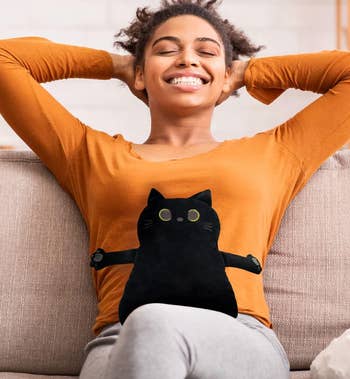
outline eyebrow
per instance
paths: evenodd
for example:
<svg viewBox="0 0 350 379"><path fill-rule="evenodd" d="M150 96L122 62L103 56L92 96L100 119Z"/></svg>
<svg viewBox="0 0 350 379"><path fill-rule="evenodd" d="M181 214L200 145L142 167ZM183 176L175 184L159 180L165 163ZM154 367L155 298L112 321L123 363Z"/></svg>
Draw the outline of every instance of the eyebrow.
<svg viewBox="0 0 350 379"><path fill-rule="evenodd" d="M163 40L168 40L180 43L181 41L178 37L172 36L163 36L153 42L152 47L153 47L159 42ZM210 41L215 43L220 47L221 47L220 43L214 39L207 37L198 37L200 38L196 38L195 41Z"/></svg>

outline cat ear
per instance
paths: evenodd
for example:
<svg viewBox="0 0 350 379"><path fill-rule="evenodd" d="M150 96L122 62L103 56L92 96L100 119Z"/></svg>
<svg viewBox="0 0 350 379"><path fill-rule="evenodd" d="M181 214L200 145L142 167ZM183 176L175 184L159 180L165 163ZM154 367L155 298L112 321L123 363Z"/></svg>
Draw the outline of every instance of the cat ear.
<svg viewBox="0 0 350 379"><path fill-rule="evenodd" d="M202 201L206 203L210 206L212 206L211 192L210 189L209 189L202 191L188 198L190 199L194 199Z"/></svg>
<svg viewBox="0 0 350 379"><path fill-rule="evenodd" d="M152 202L156 200L163 199L164 199L164 196L158 191L154 188L152 188L149 194L148 201L148 205Z"/></svg>

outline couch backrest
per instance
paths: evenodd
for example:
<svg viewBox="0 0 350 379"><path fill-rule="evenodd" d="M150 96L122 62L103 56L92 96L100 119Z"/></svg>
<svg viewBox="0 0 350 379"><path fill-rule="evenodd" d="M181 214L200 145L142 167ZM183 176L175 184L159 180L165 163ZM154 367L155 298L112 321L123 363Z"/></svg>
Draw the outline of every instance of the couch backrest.
<svg viewBox="0 0 350 379"><path fill-rule="evenodd" d="M78 375L84 359L83 348L88 341L94 337L91 328L97 314L97 303L88 262L88 231L79 210L72 198L62 190L53 176L32 151L0 151L0 258L0 291L1 295L0 312L0 371L15 371L53 375ZM326 161L292 202L286 212L268 258L264 274L264 280L267 300L270 306L273 326L289 356L292 369L307 369L315 355L327 345L331 339L350 327L349 294L350 279L347 275L350 271L350 229L349 225L350 203L350 150L340 150Z"/></svg>
<svg viewBox="0 0 350 379"><path fill-rule="evenodd" d="M291 362L291 369L308 369L315 356L329 344L331 340L350 328L350 167L350 150L339 150L324 162L290 204L283 217L278 233L270 250L265 267L264 280L266 297L270 308L273 327L285 348Z"/></svg>
<svg viewBox="0 0 350 379"><path fill-rule="evenodd" d="M63 191L52 174L32 151L0 151L0 197L1 201L0 214L0 291L1 295L0 312L0 371L14 371L45 374L78 375L84 359L83 347L93 336L91 327L97 314L97 301L92 282L88 259L88 234L86 225L77 206L71 197Z"/></svg>

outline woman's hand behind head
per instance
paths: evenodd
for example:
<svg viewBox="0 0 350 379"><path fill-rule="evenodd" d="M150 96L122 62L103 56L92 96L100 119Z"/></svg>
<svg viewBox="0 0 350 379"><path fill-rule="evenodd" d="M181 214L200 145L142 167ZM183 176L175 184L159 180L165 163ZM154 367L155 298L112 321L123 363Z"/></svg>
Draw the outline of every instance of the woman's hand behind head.
<svg viewBox="0 0 350 379"><path fill-rule="evenodd" d="M113 77L123 81L129 88L131 92L148 106L148 100L146 95L144 91L139 91L134 87L135 79L134 63L135 57L131 54L126 55L110 54L113 62L114 72Z"/></svg>
<svg viewBox="0 0 350 379"><path fill-rule="evenodd" d="M215 103L216 106L220 104L224 101L229 98L234 91L244 86L245 85L244 80L244 75L247 67L249 63L249 61L245 61L235 60L232 63L231 74L230 76L229 89L228 91L226 90L222 92L216 104Z"/></svg>

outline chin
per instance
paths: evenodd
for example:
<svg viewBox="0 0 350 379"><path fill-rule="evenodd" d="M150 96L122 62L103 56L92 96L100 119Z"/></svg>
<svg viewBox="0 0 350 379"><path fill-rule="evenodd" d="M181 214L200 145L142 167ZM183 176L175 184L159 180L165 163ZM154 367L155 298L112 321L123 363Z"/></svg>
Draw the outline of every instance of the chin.
<svg viewBox="0 0 350 379"><path fill-rule="evenodd" d="M161 107L162 108L168 108L172 112L176 110L203 108L207 109L215 106L215 100L202 99L193 97L181 98L179 97L174 99L170 99L170 97L164 97L161 101L153 102L153 103L157 108Z"/></svg>

